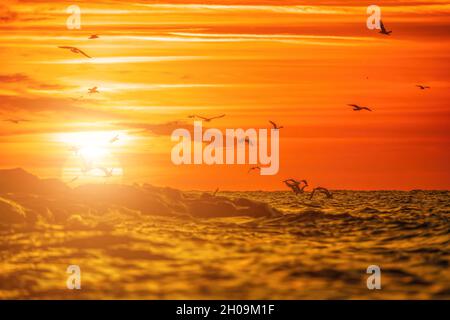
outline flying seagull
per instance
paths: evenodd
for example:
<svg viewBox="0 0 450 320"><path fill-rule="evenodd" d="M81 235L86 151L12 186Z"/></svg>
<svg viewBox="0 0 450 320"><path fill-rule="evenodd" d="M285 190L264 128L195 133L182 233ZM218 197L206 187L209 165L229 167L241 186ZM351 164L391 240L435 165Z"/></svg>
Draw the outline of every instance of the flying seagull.
<svg viewBox="0 0 450 320"><path fill-rule="evenodd" d="M75 156L76 154L77 156L80 150L80 147L78 146L71 146L69 149L69 151L74 152Z"/></svg>
<svg viewBox="0 0 450 320"><path fill-rule="evenodd" d="M90 88L88 88L88 94L91 94L98 93L100 92L96 89L99 87L94 86L96 87Z"/></svg>
<svg viewBox="0 0 450 320"><path fill-rule="evenodd" d="M288 179L283 181L286 185L287 186L297 195L304 192L304 190L308 185L308 183L304 180L298 181L294 179ZM304 184L301 188L300 186L303 181Z"/></svg>
<svg viewBox="0 0 450 320"><path fill-rule="evenodd" d="M29 122L29 120L23 119L6 119L2 121L7 122L8 122L16 124L19 124L21 122Z"/></svg>
<svg viewBox="0 0 450 320"><path fill-rule="evenodd" d="M79 179L79 176L77 176L75 177L68 182L71 183L72 183Z"/></svg>
<svg viewBox="0 0 450 320"><path fill-rule="evenodd" d="M276 130L284 128L283 126L279 126L274 122L270 120L269 121L272 125L274 127L272 128Z"/></svg>
<svg viewBox="0 0 450 320"><path fill-rule="evenodd" d="M90 35L91 36L87 39L96 39L100 37L96 34L94 34Z"/></svg>
<svg viewBox="0 0 450 320"><path fill-rule="evenodd" d="M80 96L77 98L70 98L74 101L79 101L83 100L84 96Z"/></svg>
<svg viewBox="0 0 450 320"><path fill-rule="evenodd" d="M99 167L98 169L104 172L104 177L112 177L113 175L113 170L115 169L111 168L113 169L107 169L103 167Z"/></svg>
<svg viewBox="0 0 450 320"><path fill-rule="evenodd" d="M367 107L363 107L355 104L349 104L347 105L353 107L353 111L359 111L363 110L372 111L371 109Z"/></svg>
<svg viewBox="0 0 450 320"><path fill-rule="evenodd" d="M221 118L225 117L225 114L223 114L218 116L207 118L208 117L197 116L199 115L194 115L194 118L197 117L205 121L206 122L210 122L212 120ZM190 117L192 117L191 115Z"/></svg>
<svg viewBox="0 0 450 320"><path fill-rule="evenodd" d="M304 183L305 186L308 186L308 184L307 180L303 180L305 179L299 181L291 178L283 181L284 182L286 183L286 182L299 185L302 183Z"/></svg>
<svg viewBox="0 0 450 320"><path fill-rule="evenodd" d="M430 89L430 86L418 85L415 86L421 89L421 90Z"/></svg>
<svg viewBox="0 0 450 320"><path fill-rule="evenodd" d="M288 179L284 181L290 181L295 183L298 184L304 183L305 186L308 186L308 184L307 180L304 179L299 181L294 179Z"/></svg>
<svg viewBox="0 0 450 320"><path fill-rule="evenodd" d="M251 146L253 146L254 143L253 142L249 137L245 137L244 139L240 139L239 142L242 143L246 143L250 145Z"/></svg>
<svg viewBox="0 0 450 320"><path fill-rule="evenodd" d="M83 55L88 58L93 58L91 57L81 50L75 47L69 46L59 46L59 48L63 49L67 49L74 53L78 53Z"/></svg>
<svg viewBox="0 0 450 320"><path fill-rule="evenodd" d="M81 154L80 158L82 163L81 171L85 174L89 172L94 169L93 165L91 160L89 160L85 159Z"/></svg>
<svg viewBox="0 0 450 320"><path fill-rule="evenodd" d="M249 173L254 170L259 170L260 172L261 168L260 166L254 166L256 167L252 167L248 170L248 174Z"/></svg>
<svg viewBox="0 0 450 320"><path fill-rule="evenodd" d="M310 199L312 199L316 191L321 193L325 194L327 198L332 198L333 196L331 192L327 189L323 187L318 187L314 188L311 194Z"/></svg>
<svg viewBox="0 0 450 320"><path fill-rule="evenodd" d="M111 140L110 138L110 141L108 142L113 143L119 140L119 135L114 136Z"/></svg>
<svg viewBox="0 0 450 320"><path fill-rule="evenodd" d="M381 31L378 33L386 35L390 36L389 35L393 32L391 31L387 31L382 21L380 19L380 23Z"/></svg>

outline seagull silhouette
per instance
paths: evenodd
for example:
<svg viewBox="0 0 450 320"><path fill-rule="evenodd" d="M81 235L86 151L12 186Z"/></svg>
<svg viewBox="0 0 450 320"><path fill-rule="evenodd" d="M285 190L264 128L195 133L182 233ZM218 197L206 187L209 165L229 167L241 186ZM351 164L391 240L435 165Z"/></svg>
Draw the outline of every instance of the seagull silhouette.
<svg viewBox="0 0 450 320"><path fill-rule="evenodd" d="M77 176L75 177L68 182L71 183L72 183L79 179L79 176Z"/></svg>
<svg viewBox="0 0 450 320"><path fill-rule="evenodd" d="M249 137L245 137L244 139L240 139L239 142L242 143L246 143L250 145L251 146L253 146L254 143L253 142Z"/></svg>
<svg viewBox="0 0 450 320"><path fill-rule="evenodd" d="M307 187L308 185L308 184L307 180L304 179L299 181L294 179L288 179L284 181L290 181L294 183L299 184L304 183Z"/></svg>
<svg viewBox="0 0 450 320"><path fill-rule="evenodd" d="M305 186L308 186L308 184L307 180L303 180L305 179L299 181L291 178L286 180L282 181L284 182L287 182L299 185L299 184L304 183Z"/></svg>
<svg viewBox="0 0 450 320"><path fill-rule="evenodd" d="M415 86L421 89L422 90L429 89L432 87L428 86L421 85L417 85Z"/></svg>
<svg viewBox="0 0 450 320"><path fill-rule="evenodd" d="M260 172L261 168L260 166L256 166L254 167L249 168L248 173L249 173L254 170L259 170Z"/></svg>
<svg viewBox="0 0 450 320"><path fill-rule="evenodd" d="M391 31L387 31L382 21L380 19L380 23L381 31L378 33L386 35L390 36L389 35L393 32Z"/></svg>
<svg viewBox="0 0 450 320"><path fill-rule="evenodd" d="M273 127L273 129L278 130L284 128L283 126L279 126L274 122L270 120L269 119L269 123L271 123Z"/></svg>
<svg viewBox="0 0 450 320"><path fill-rule="evenodd" d="M100 37L96 34L94 34L90 35L91 36L87 39L96 39Z"/></svg>
<svg viewBox="0 0 450 320"><path fill-rule="evenodd" d="M64 49L70 50L70 51L74 53L78 53L83 55L87 57L88 58L93 58L91 57L81 50L75 47L69 46L59 46L59 48Z"/></svg>
<svg viewBox="0 0 450 320"><path fill-rule="evenodd" d="M115 169L111 168L113 169L107 169L103 167L98 167L98 169L104 172L104 177L112 177L113 175L113 170Z"/></svg>
<svg viewBox="0 0 450 320"><path fill-rule="evenodd" d="M80 150L80 147L78 146L71 146L69 149L69 151L74 152L75 156L76 154L77 156Z"/></svg>
<svg viewBox="0 0 450 320"><path fill-rule="evenodd" d="M71 98L71 100L75 101L79 101L83 100L84 96L80 96L77 98Z"/></svg>
<svg viewBox="0 0 450 320"><path fill-rule="evenodd" d="M85 174L89 172L94 169L93 165L91 160L89 160L85 159L81 154L80 158L82 163L81 171Z"/></svg>
<svg viewBox="0 0 450 320"><path fill-rule="evenodd" d="M7 122L8 122L16 124L18 124L22 122L29 122L29 120L23 119L19 119L13 118L15 119L6 119L2 121Z"/></svg>
<svg viewBox="0 0 450 320"><path fill-rule="evenodd" d="M99 87L94 86L96 87L90 88L88 90L88 94L91 94L98 93L100 92L96 89Z"/></svg>
<svg viewBox="0 0 450 320"><path fill-rule="evenodd" d="M315 188L314 188L311 194L310 199L312 199L315 193L315 192L319 192L325 194L327 198L332 198L333 196L331 192L327 189L323 187L317 187Z"/></svg>
<svg viewBox="0 0 450 320"><path fill-rule="evenodd" d="M359 111L363 110L372 111L371 109L367 107L363 107L355 104L349 104L347 105L353 107L353 111Z"/></svg>
<svg viewBox="0 0 450 320"><path fill-rule="evenodd" d="M110 138L110 141L108 142L113 143L119 140L119 135L114 136L111 140Z"/></svg>
<svg viewBox="0 0 450 320"><path fill-rule="evenodd" d="M304 192L304 190L308 185L307 181L305 180L298 181L294 179L289 179L282 181L297 195ZM300 186L303 181L304 184L301 188Z"/></svg>
<svg viewBox="0 0 450 320"><path fill-rule="evenodd" d="M215 119L217 119L225 117L225 114L224 114L217 116L208 118L206 117L195 115L190 115L189 118L199 118L205 121L205 122L209 122Z"/></svg>

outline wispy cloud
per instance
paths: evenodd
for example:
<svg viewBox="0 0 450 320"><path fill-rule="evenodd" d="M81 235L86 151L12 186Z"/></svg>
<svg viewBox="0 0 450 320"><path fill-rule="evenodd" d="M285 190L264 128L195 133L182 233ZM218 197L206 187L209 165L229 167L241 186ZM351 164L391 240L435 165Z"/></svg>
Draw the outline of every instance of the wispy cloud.
<svg viewBox="0 0 450 320"><path fill-rule="evenodd" d="M17 85L16 89L23 92L23 89L50 90L56 90L64 88L62 85L56 84L51 84L40 82L23 73L17 73L13 74L0 74L0 81L5 85L10 85L14 86Z"/></svg>
<svg viewBox="0 0 450 320"><path fill-rule="evenodd" d="M349 10L347 7L341 7L336 9L332 7L309 6L295 5L254 5L224 4L153 4L137 3L134 5L138 6L147 7L155 9L165 9L176 10L176 9L197 11L197 12L226 11L260 11L284 13L320 14L330 14L343 13Z"/></svg>
<svg viewBox="0 0 450 320"><path fill-rule="evenodd" d="M90 59L86 58L76 59L52 60L41 61L33 62L31 63L46 64L117 64L140 63L156 62L177 61L182 61L203 60L208 58L204 56L119 56L117 57L94 57Z"/></svg>

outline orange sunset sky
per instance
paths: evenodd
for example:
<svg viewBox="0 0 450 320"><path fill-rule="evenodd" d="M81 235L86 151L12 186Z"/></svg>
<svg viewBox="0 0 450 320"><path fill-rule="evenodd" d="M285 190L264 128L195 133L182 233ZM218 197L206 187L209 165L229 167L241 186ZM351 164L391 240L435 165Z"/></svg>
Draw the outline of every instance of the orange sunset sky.
<svg viewBox="0 0 450 320"><path fill-rule="evenodd" d="M0 168L21 167L42 177L55 177L67 182L71 179L70 167L74 156L70 146L88 144L92 155L102 158L104 150L124 183L143 182L186 189L227 190L284 189L281 180L291 177L308 180L312 186L322 186L334 189L446 189L450 188L449 79L450 1L353 1L323 0L305 1L241 0L105 1L19 1L3 0L0 5L0 119ZM274 176L247 175L248 165L176 166L171 162L170 151L175 143L169 139L173 129L192 126L191 114L214 116L223 113L227 116L207 125L218 128L270 128L269 119L286 127L280 131L280 172ZM366 7L373 4L381 6L383 23L393 32L390 37L366 28ZM67 30L67 7L74 4L81 8L81 30ZM354 112L346 105L353 103L371 107L374 112ZM88 53L92 59L57 47L74 46ZM87 94L88 88L98 86L98 94ZM430 85L430 90L419 90L415 84ZM104 143L116 135L121 139L115 143ZM87 39L93 33L100 35L98 39ZM7 119L27 120L16 124Z"/></svg>

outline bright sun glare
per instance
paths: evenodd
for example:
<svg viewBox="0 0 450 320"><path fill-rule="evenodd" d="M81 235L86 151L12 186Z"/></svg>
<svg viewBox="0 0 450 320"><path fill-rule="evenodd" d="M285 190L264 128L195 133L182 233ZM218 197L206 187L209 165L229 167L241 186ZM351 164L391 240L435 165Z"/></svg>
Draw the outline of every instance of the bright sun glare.
<svg viewBox="0 0 450 320"><path fill-rule="evenodd" d="M117 182L117 178L121 178L123 174L123 170L119 162L114 155L114 151L124 146L128 140L127 134L123 132L101 131L89 131L85 132L62 133L57 136L57 141L62 143L67 147L68 157L62 171L62 176L63 180L79 184L93 182L97 182L101 179L107 179L110 181Z"/></svg>

